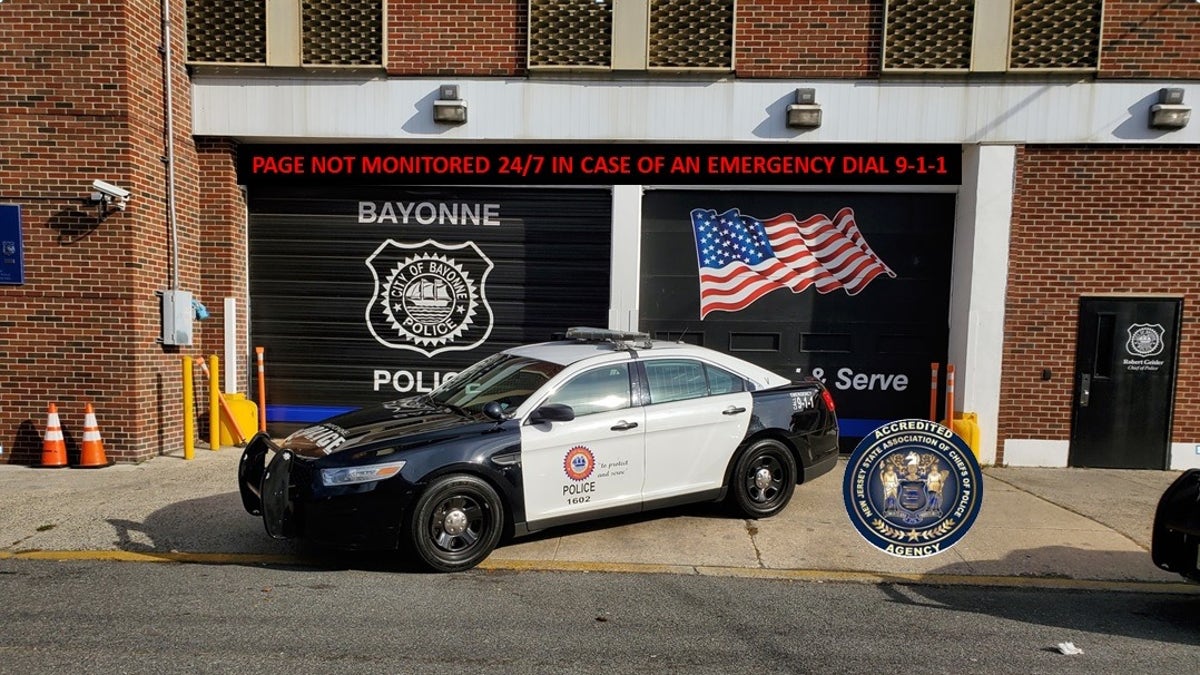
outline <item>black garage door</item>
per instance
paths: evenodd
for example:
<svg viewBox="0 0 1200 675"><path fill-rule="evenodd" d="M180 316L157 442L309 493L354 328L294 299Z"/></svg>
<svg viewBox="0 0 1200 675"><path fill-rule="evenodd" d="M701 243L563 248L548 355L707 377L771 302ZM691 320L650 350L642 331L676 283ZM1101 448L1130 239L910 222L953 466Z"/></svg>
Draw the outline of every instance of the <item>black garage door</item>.
<svg viewBox="0 0 1200 675"><path fill-rule="evenodd" d="M429 391L447 376L494 352L519 344L544 340L572 325L606 325L609 301L611 194L607 189L527 189L360 186L303 190L255 185L249 193L250 332L253 345L266 347L267 417L273 433L361 405Z"/></svg>
<svg viewBox="0 0 1200 675"><path fill-rule="evenodd" d="M822 378L835 396L844 439L860 437L886 420L908 417L928 418L930 362L946 363L955 195L949 194L816 193L659 190L647 192L643 208L643 241L640 327L659 337L685 340L728 352L794 378L812 374Z"/></svg>

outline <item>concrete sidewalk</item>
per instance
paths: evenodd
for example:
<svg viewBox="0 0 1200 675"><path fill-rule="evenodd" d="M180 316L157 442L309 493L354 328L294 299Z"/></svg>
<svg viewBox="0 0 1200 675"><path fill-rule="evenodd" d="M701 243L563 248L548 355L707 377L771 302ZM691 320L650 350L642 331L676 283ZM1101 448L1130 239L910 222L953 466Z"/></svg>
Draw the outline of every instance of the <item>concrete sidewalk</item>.
<svg viewBox="0 0 1200 675"><path fill-rule="evenodd" d="M557 529L502 545L481 567L496 569L613 569L756 575L994 583L1001 579L1157 583L1188 589L1177 576L1156 569L1149 556L1151 522L1159 495L1180 473L1086 469L986 468L982 511L969 533L952 549L930 558L912 560L892 557L865 543L849 522L841 495L844 461L832 472L798 488L789 507L777 517L755 521L731 517L718 505L699 505ZM257 562L308 563L327 557L293 542L272 540L264 532L261 521L243 511L235 480L241 449L229 447L218 451L197 448L194 461L166 455L139 465L121 465L100 469L45 469L0 465L0 557L99 557L253 563Z"/></svg>

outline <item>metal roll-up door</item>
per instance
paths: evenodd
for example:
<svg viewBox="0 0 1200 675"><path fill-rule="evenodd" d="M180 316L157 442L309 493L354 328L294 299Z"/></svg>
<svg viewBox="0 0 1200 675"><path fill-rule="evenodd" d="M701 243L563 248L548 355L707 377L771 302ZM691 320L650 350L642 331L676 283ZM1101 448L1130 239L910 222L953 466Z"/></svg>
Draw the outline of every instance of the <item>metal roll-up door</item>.
<svg viewBox="0 0 1200 675"><path fill-rule="evenodd" d="M573 325L606 325L609 300L611 233L611 192L606 189L512 189L464 187L340 186L317 190L260 186L249 192L249 280L251 341L266 350L268 421L275 431L367 404L427 392L447 377L486 356L511 346L545 340Z"/></svg>
<svg viewBox="0 0 1200 675"><path fill-rule="evenodd" d="M929 417L930 363L945 363L948 346L950 281L956 195L945 193L851 193L657 190L647 192L644 204L639 327L660 338L683 339L739 356L794 379L814 374L824 380L836 400L844 439L861 437L887 419ZM791 286L770 285L767 277Z"/></svg>

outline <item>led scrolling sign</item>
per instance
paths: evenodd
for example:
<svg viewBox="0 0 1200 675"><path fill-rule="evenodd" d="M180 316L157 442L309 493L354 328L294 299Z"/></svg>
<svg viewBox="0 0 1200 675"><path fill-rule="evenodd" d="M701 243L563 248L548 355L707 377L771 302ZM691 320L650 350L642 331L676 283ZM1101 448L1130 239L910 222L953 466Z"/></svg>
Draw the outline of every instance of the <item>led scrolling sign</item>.
<svg viewBox="0 0 1200 675"><path fill-rule="evenodd" d="M784 185L815 184L867 185L958 185L961 180L961 147L956 145L872 144L555 143L521 144L441 144L244 146L239 153L239 178L242 183L294 183L467 184L662 184L666 185L727 184Z"/></svg>

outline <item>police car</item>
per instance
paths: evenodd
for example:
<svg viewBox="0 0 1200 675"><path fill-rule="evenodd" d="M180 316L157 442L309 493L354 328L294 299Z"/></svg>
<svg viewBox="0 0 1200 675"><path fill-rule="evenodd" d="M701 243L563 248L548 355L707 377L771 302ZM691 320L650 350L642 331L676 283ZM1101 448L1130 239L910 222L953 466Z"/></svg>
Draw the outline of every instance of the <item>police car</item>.
<svg viewBox="0 0 1200 675"><path fill-rule="evenodd" d="M695 345L650 340L646 334L576 327L563 340L517 347L483 359L427 395L397 400L338 416L297 432L278 443L261 433L246 446L239 468L239 486L246 511L262 517L268 534L276 538L299 537L321 544L347 548L407 548L435 571L467 570L486 558L502 539L558 525L695 502L725 500L743 517L765 518L784 510L796 486L834 468L838 455L838 430L833 398L817 379L795 382L743 360Z"/></svg>
<svg viewBox="0 0 1200 675"><path fill-rule="evenodd" d="M1200 583L1200 469L1189 469L1182 474L1164 492L1160 498L1153 523L1151 552L1153 562L1159 567Z"/></svg>

